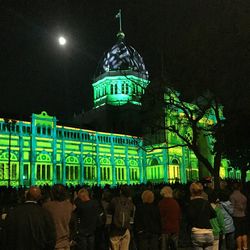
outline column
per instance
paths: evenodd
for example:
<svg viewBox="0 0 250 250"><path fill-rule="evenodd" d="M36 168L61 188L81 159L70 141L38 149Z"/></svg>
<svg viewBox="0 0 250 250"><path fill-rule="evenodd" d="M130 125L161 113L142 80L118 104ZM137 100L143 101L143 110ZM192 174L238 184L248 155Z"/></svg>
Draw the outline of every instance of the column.
<svg viewBox="0 0 250 250"><path fill-rule="evenodd" d="M112 135L111 137L111 149L110 147L111 158L112 174L112 185L115 186L116 184L116 168L114 158L114 139L113 141L114 137Z"/></svg>
<svg viewBox="0 0 250 250"><path fill-rule="evenodd" d="M31 145L30 152L30 185L35 185L36 179L35 172L36 174L36 168L35 170L36 164L36 132L35 119L34 114L32 114L31 129L31 140L30 147Z"/></svg>
<svg viewBox="0 0 250 250"><path fill-rule="evenodd" d="M84 171L84 163L83 159L84 147L82 140L80 143L80 184L84 184L84 178L85 180Z"/></svg>
<svg viewBox="0 0 250 250"><path fill-rule="evenodd" d="M53 117L53 121L52 136L52 150L53 148L52 155L52 163L53 169L52 184L55 184L57 180L56 181L56 176L57 170L56 172L57 158L56 160L57 154L57 132L56 123L56 119L57 118Z"/></svg>
<svg viewBox="0 0 250 250"><path fill-rule="evenodd" d="M187 155L187 151L185 147L182 147L182 159L181 168L181 172L180 172L181 174L180 179L182 180L179 180L183 183L186 183L187 182L186 171L187 163L186 159Z"/></svg>
<svg viewBox="0 0 250 250"><path fill-rule="evenodd" d="M138 158L138 163L140 171L140 183L146 183L147 180L146 175L146 155L144 150L142 150L142 143L143 143L141 139L139 142L140 147L138 152L139 160Z"/></svg>
<svg viewBox="0 0 250 250"><path fill-rule="evenodd" d="M169 149L165 148L163 150L163 160L164 176L164 182L168 182L168 163L169 165L168 160L168 150Z"/></svg>
<svg viewBox="0 0 250 250"><path fill-rule="evenodd" d="M24 185L23 180L23 138L22 129L23 131L22 126L22 122L19 123L20 128L19 141L19 185L23 186Z"/></svg>
<svg viewBox="0 0 250 250"><path fill-rule="evenodd" d="M125 161L126 171L127 183L129 186L130 182L130 171L129 167L128 152L128 147L126 144L125 149Z"/></svg>
<svg viewBox="0 0 250 250"><path fill-rule="evenodd" d="M62 178L62 182L65 186L66 180L66 175L65 173L66 169L65 154L65 145L64 134L64 130L61 132L63 133L61 145L61 162Z"/></svg>
<svg viewBox="0 0 250 250"><path fill-rule="evenodd" d="M92 134L92 140L91 138L92 144L93 147L95 141L96 143L96 147L95 145L96 150L95 151L96 155L95 160L96 158L97 175L97 183L98 185L101 184L101 171L100 167L99 154L99 143L97 133L96 134Z"/></svg>

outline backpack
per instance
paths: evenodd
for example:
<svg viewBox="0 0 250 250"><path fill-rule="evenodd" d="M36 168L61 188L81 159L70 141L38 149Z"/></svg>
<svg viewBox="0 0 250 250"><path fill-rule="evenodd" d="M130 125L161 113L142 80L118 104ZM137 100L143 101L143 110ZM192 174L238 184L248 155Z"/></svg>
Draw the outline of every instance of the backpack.
<svg viewBox="0 0 250 250"><path fill-rule="evenodd" d="M115 206L113 218L113 224L114 224L116 228L123 229L128 229L130 226L130 222L132 209L131 202L129 199L125 198L126 199L118 198L117 198L115 202Z"/></svg>

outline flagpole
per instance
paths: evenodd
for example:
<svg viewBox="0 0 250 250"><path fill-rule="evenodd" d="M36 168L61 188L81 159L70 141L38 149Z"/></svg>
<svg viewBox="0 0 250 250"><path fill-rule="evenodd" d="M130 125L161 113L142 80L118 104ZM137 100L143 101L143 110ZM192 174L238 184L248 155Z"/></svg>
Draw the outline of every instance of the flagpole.
<svg viewBox="0 0 250 250"><path fill-rule="evenodd" d="M119 20L120 30L122 33L122 19L121 21L122 17L121 14L121 9L119 9Z"/></svg>
<svg viewBox="0 0 250 250"><path fill-rule="evenodd" d="M121 41L124 39L125 35L122 30L122 20L121 9L119 9L119 11L115 17L118 18L119 18L119 31L117 35L118 39Z"/></svg>

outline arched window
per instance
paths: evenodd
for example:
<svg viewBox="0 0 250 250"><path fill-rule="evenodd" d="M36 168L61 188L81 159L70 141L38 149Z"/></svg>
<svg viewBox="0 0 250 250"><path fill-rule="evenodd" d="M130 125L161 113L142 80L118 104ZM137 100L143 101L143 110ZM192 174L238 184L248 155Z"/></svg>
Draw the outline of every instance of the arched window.
<svg viewBox="0 0 250 250"><path fill-rule="evenodd" d="M179 163L177 159L173 159L172 161L172 165L179 165Z"/></svg>
<svg viewBox="0 0 250 250"><path fill-rule="evenodd" d="M122 83L122 94L126 93L125 92L125 85L126 84Z"/></svg>
<svg viewBox="0 0 250 250"><path fill-rule="evenodd" d="M151 162L151 166L159 165L158 160L155 158L153 158Z"/></svg>
<svg viewBox="0 0 250 250"><path fill-rule="evenodd" d="M39 126L37 126L37 134L40 134L41 132L41 127Z"/></svg>
<svg viewBox="0 0 250 250"><path fill-rule="evenodd" d="M127 83L125 86L125 94L128 94L129 90L129 87Z"/></svg>
<svg viewBox="0 0 250 250"><path fill-rule="evenodd" d="M46 132L46 127L42 127L42 134L44 135L48 134Z"/></svg>
<svg viewBox="0 0 250 250"><path fill-rule="evenodd" d="M178 179L180 179L180 172L179 163L178 159L172 159L172 160L169 166L168 167L168 175L169 181L174 181Z"/></svg>

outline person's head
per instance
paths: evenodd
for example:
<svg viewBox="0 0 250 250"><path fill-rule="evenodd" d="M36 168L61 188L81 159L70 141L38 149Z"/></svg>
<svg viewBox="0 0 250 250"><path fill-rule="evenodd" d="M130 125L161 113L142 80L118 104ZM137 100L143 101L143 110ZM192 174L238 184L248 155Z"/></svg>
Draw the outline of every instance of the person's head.
<svg viewBox="0 0 250 250"><path fill-rule="evenodd" d="M242 184L239 182L237 182L233 184L233 189L235 190L239 190L239 192L242 188Z"/></svg>
<svg viewBox="0 0 250 250"><path fill-rule="evenodd" d="M223 190L227 188L227 182L223 180L221 180L220 183L220 189Z"/></svg>
<svg viewBox="0 0 250 250"><path fill-rule="evenodd" d="M55 184L52 188L52 195L54 200L58 201L62 201L66 200L67 196L67 192L65 187L63 186L65 185L59 184Z"/></svg>
<svg viewBox="0 0 250 250"><path fill-rule="evenodd" d="M218 195L217 192L214 191L212 192L208 195L208 199L210 203L218 203L219 201Z"/></svg>
<svg viewBox="0 0 250 250"><path fill-rule="evenodd" d="M203 187L201 183L199 182L193 182L190 186L190 190L191 196L199 196L201 195L203 191Z"/></svg>
<svg viewBox="0 0 250 250"><path fill-rule="evenodd" d="M154 199L154 194L153 192L149 190L146 190L142 193L141 198L143 202L144 203L153 203Z"/></svg>
<svg viewBox="0 0 250 250"><path fill-rule="evenodd" d="M128 197L130 197L130 193L131 195L129 187L127 185L123 185L120 190L120 194L123 196Z"/></svg>
<svg viewBox="0 0 250 250"><path fill-rule="evenodd" d="M87 201L90 200L89 193L87 189L83 188L79 190L78 193L78 198L83 201Z"/></svg>
<svg viewBox="0 0 250 250"><path fill-rule="evenodd" d="M26 194L26 200L29 201L39 201L41 198L41 189L39 187L35 186L31 186L28 190Z"/></svg>
<svg viewBox="0 0 250 250"><path fill-rule="evenodd" d="M173 191L171 187L170 186L166 186L162 188L160 192L161 195L165 198L172 198L173 196Z"/></svg>
<svg viewBox="0 0 250 250"><path fill-rule="evenodd" d="M104 190L103 194L102 195L102 200L107 201L105 202L110 202L112 199L112 193L108 190Z"/></svg>
<svg viewBox="0 0 250 250"><path fill-rule="evenodd" d="M229 192L224 191L226 190L221 190L218 195L219 200L223 202L230 200L229 199L229 195L230 197Z"/></svg>

